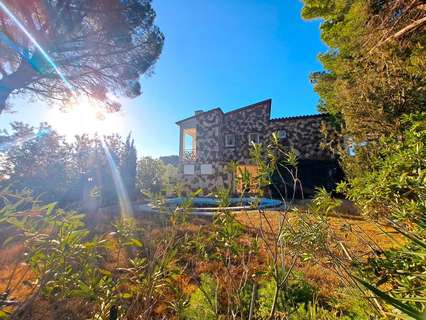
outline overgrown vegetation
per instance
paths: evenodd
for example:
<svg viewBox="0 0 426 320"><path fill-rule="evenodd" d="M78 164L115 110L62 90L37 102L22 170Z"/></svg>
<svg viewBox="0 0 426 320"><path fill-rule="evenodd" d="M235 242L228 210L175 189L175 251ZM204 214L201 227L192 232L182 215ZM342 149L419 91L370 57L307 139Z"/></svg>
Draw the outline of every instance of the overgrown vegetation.
<svg viewBox="0 0 426 320"><path fill-rule="evenodd" d="M426 193L425 131L426 127L425 37L426 14L424 1L367 1L363 0L341 1L305 0L302 15L308 19L320 18L324 20L321 26L321 38L331 49L319 57L326 70L312 75L315 89L321 98L320 109L333 115L341 140L330 144L336 144L347 178L337 189L354 202L365 216L381 225L385 223L392 225L398 234L405 238L405 245L393 250L379 250L365 263L358 263L359 274L355 279L385 303L381 310L383 315L408 316L418 319L424 318L426 310L425 295L426 235L425 231Z"/></svg>
<svg viewBox="0 0 426 320"><path fill-rule="evenodd" d="M11 126L11 132L4 130L0 134L0 142L3 149L0 161L0 187L16 192L26 189L31 190L39 196L40 200L58 202L61 207L74 208L82 208L86 210L92 210L102 206L116 205L118 201L116 189L117 183L114 173L118 174L129 199L133 201L142 199L144 193L171 193L177 184L177 168L169 164L164 164L161 160L145 157L138 160L134 141L130 135L124 139L117 134L103 137L99 136L80 135L69 141L45 123L36 128L20 122L13 122Z"/></svg>
<svg viewBox="0 0 426 320"><path fill-rule="evenodd" d="M109 205L117 203L117 194L114 182L113 171L115 170L120 174L122 182L130 199L135 199L137 195L135 186L136 180L136 166L137 156L133 140L130 135L125 139L117 135L102 137L97 136L91 137L87 133L77 137L71 142L67 141L65 136L59 134L44 122L37 128L19 122L11 123L12 132L4 130L0 136L0 140L3 147L0 171L0 184L2 188L8 187L11 191L30 190L46 202L54 201L65 207L77 207L81 205L86 208Z"/></svg>
<svg viewBox="0 0 426 320"><path fill-rule="evenodd" d="M1 190L0 234L6 277L0 284L0 318L13 319L67 318L72 319L412 319L425 319L426 293L426 190L425 35L425 6L423 1L305 0L304 18L322 18L322 38L330 47L330 51L319 56L326 70L311 77L321 98L320 108L333 117L338 138L327 145L339 154L347 178L335 190L356 205L363 217L385 240L348 220L334 224L344 201L335 199L322 188L308 206L299 208L294 202L295 193L303 191L298 175L298 160L294 152L281 146L275 134L269 143L252 146L251 154L258 171L253 175L246 171L236 172L237 162L228 165L235 179L230 189L216 190L222 209L210 222L190 215L190 198L177 210L163 207L157 215L133 217L127 212L106 218L97 223L96 209L85 216L62 208L71 201L85 201L85 196L100 200L104 205L117 200L113 174L119 172L131 199L137 192L135 186L147 193L154 194L160 205L162 196L172 191L164 186L175 183L175 170L149 158L142 159L136 168L136 152L129 136L124 143L117 135L102 139L81 136L71 145L44 124L37 130L21 124L13 124L13 134L3 133L0 139L7 148L0 177L10 186ZM279 194L285 205L272 213L257 209L249 213L235 214L224 209L238 186L243 195L250 192L265 196L271 187ZM277 187L275 178L284 171L289 180L281 176L283 188ZM34 198L26 188L32 189L39 198Z"/></svg>
<svg viewBox="0 0 426 320"><path fill-rule="evenodd" d="M352 305L342 305L337 295L321 293L316 283L297 270L305 264L317 264L325 268L336 268L337 284L350 287L349 267L350 261L339 253L332 245L334 238L320 209L293 213L286 209L276 212L279 221L274 223L268 213L261 210L248 215L257 215L262 222L253 228L241 223L232 213L225 211L218 213L211 224L197 224L188 216L189 208L186 204L174 211L162 207L162 213L147 220L116 216L116 223L106 224L102 232L89 229L83 222L92 218L61 210L52 204L46 206L26 195L13 196L4 191L2 195L5 206L1 227L15 236L4 240L4 248L23 243L25 255L16 257L16 267L23 261L27 272L31 273L31 291L22 302L14 300L14 289L8 286L3 289L5 300L2 307L3 317L24 319L32 318L38 302L44 301L52 307L58 303L64 303L60 314L71 314L74 307L65 307L68 300L79 304L79 313L94 319L180 318L185 319L289 319L322 317L326 319L350 315L362 317L369 308L367 303L362 310L355 310ZM274 135L271 144L264 146L254 145L252 152L255 161L260 169L257 177L249 177L250 185L254 181L259 191L269 184L278 163L291 171L297 185L297 159L292 152L284 150ZM229 202L230 191L220 190L220 203L225 207ZM362 305L362 296L359 292L355 303ZM293 200L292 195L287 198L287 205L291 205ZM346 268L345 273L337 268Z"/></svg>
<svg viewBox="0 0 426 320"><path fill-rule="evenodd" d="M169 194L173 194L174 188L178 183L177 177L178 171L177 166L170 164L166 164L160 159L154 159L151 157L142 157L137 164L137 187L140 192L151 194L160 193Z"/></svg>

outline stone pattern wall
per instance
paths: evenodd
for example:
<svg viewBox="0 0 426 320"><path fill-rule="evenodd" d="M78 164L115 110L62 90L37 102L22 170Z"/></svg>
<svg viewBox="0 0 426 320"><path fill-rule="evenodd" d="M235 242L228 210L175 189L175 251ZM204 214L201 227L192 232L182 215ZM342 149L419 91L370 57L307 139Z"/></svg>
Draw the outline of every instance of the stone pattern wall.
<svg viewBox="0 0 426 320"><path fill-rule="evenodd" d="M227 162L236 161L240 164L250 164L249 146L249 133L258 133L261 143L268 143L273 132L285 130L287 136L281 141L284 146L294 148L300 159L325 160L333 159L333 155L320 147L324 139L321 128L324 123L329 133L333 132L325 116L305 116L290 118L270 119L271 100L263 102L233 111L224 114L220 109L215 109L196 115L197 130L196 145L197 160L191 163L195 166L195 175L183 175L183 162L179 169L181 183L186 191L195 191L202 188L204 194L208 194L219 188L228 187L231 181L231 176L225 169ZM213 168L213 175L208 175L201 174L201 164L211 164ZM225 147L225 138L226 134L233 134L235 138L235 147Z"/></svg>
<svg viewBox="0 0 426 320"><path fill-rule="evenodd" d="M207 195L221 188L230 186L232 176L226 169L226 164L218 163L213 163L213 175L205 175L201 174L201 164L195 163L195 175L183 175L183 164L179 169L179 182L183 184L183 189L187 192L192 192L201 189L203 195Z"/></svg>
<svg viewBox="0 0 426 320"><path fill-rule="evenodd" d="M222 153L223 137L221 133L223 124L223 112L219 109L215 109L196 115L196 130L197 134L196 141L196 161L183 163L179 169L180 175L180 181L183 185L185 191L194 191L202 189L205 196L213 191L227 185L229 178L224 165L223 166ZM201 174L201 164L211 164L213 167L213 174L209 175ZM187 175L183 174L183 165L190 164L195 166L195 170L194 175Z"/></svg>
<svg viewBox="0 0 426 320"><path fill-rule="evenodd" d="M210 111L200 114L196 116L197 124L196 128L197 132L196 142L197 162L202 163L214 163L222 160L221 155L222 136L221 135L223 119L223 112L219 109L214 109Z"/></svg>
<svg viewBox="0 0 426 320"><path fill-rule="evenodd" d="M249 153L250 148L249 137L250 132L259 134L260 141L264 141L268 138L269 130L268 130L270 115L270 99L268 101L238 110L227 113L224 116L224 123L222 133L223 152L222 156L223 162L229 162L233 160L245 164L249 163L250 154ZM235 135L235 147L225 147L225 136L229 134Z"/></svg>
<svg viewBox="0 0 426 320"><path fill-rule="evenodd" d="M332 129L330 124L324 116L318 115L320 116L297 117L271 120L269 127L270 136L274 132L281 130L285 130L287 137L281 141L282 144L295 149L298 154L300 159L323 160L328 160L333 159L333 155L328 151L321 148L321 143L326 141L321 129L322 125L326 126L329 133L332 133Z"/></svg>

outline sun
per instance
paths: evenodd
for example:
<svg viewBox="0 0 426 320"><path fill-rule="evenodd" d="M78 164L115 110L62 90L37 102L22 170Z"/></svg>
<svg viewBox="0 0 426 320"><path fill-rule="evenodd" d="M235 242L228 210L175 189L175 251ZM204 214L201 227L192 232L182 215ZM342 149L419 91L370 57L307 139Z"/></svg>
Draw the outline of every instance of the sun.
<svg viewBox="0 0 426 320"><path fill-rule="evenodd" d="M76 136L74 135L88 134L92 135L96 133L100 135L105 135L119 132L122 128L123 120L123 115L119 113L107 113L94 103L86 99L80 98L77 102L68 106L66 110L52 109L48 111L47 122L59 133L65 135L70 138Z"/></svg>

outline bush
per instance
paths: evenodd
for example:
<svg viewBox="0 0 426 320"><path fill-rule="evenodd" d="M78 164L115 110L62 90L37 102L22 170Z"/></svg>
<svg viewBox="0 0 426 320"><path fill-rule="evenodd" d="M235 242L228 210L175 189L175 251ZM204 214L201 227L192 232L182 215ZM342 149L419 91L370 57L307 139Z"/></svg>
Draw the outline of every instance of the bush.
<svg viewBox="0 0 426 320"><path fill-rule="evenodd" d="M185 319L192 320L204 319L207 320L213 320L217 319L218 303L217 299L218 297L218 286L216 282L211 275L207 274L200 274L200 286L191 294L188 306L184 313Z"/></svg>

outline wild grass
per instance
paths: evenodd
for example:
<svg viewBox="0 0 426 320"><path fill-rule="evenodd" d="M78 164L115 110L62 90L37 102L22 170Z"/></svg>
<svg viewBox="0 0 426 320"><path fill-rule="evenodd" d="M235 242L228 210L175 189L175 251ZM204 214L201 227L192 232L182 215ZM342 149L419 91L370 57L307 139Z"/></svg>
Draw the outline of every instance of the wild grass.
<svg viewBox="0 0 426 320"><path fill-rule="evenodd" d="M270 258L265 246L273 243L263 243L257 239L256 229L261 225L270 224L272 233L278 230L282 213L273 211L260 214L255 212L240 212L233 214L236 223L241 224L241 229L234 240L227 242L234 235L218 233L217 225L202 219L193 219L186 223L174 227L164 220L146 216L135 220L135 228L142 232L135 238L143 245L142 249L136 241L129 250L114 232L114 227L110 222L101 227L107 233L108 246L104 250L101 268L111 273L132 269L130 278L138 276L137 266L130 261L135 255L134 250L144 250L144 256L149 256L157 262L163 259L167 244L162 243L162 247L153 247L168 233L175 233L174 239L185 239L167 263L167 270L174 265L181 271L171 277L158 270L161 279L155 286L167 286L165 290L161 289L161 298L157 297L151 308L139 306L131 312L142 313L148 309L152 317L170 316L175 318L177 309L190 320L196 316L188 313L204 298L200 298L200 286L205 281L214 282L218 293L217 301L223 306L237 304L244 305L243 301L233 301L229 300L238 290L242 290L241 294L245 297L245 312L248 312L253 280L264 281ZM25 250L24 243L17 239L0 250L0 259L2 267L0 274L0 292L4 292L7 286L14 289L10 292L10 299L22 303L32 294L37 277L25 261ZM354 220L332 217L330 219L333 231L344 241L348 250L361 256L368 252L361 238L367 237L385 248L392 244L374 224L361 220ZM294 271L304 275L304 279L316 289L317 299L329 300L337 297L343 286L340 277L323 262L314 263L314 260L308 263L298 260L295 264ZM61 305L45 296L39 296L31 308L29 319L53 319L60 313L67 314L70 319L82 319L76 314L93 314L93 305L73 296L65 299ZM120 286L129 287L134 286L149 296L143 289L147 284L123 282ZM222 255L221 251L226 247L230 248L229 255ZM258 250L252 252L254 242ZM128 239L130 235L123 235L123 239ZM291 264L290 258L285 262ZM154 265L148 268L157 269ZM275 237L271 234L271 242ZM354 234L357 229L359 234ZM168 279L164 284L163 279Z"/></svg>

